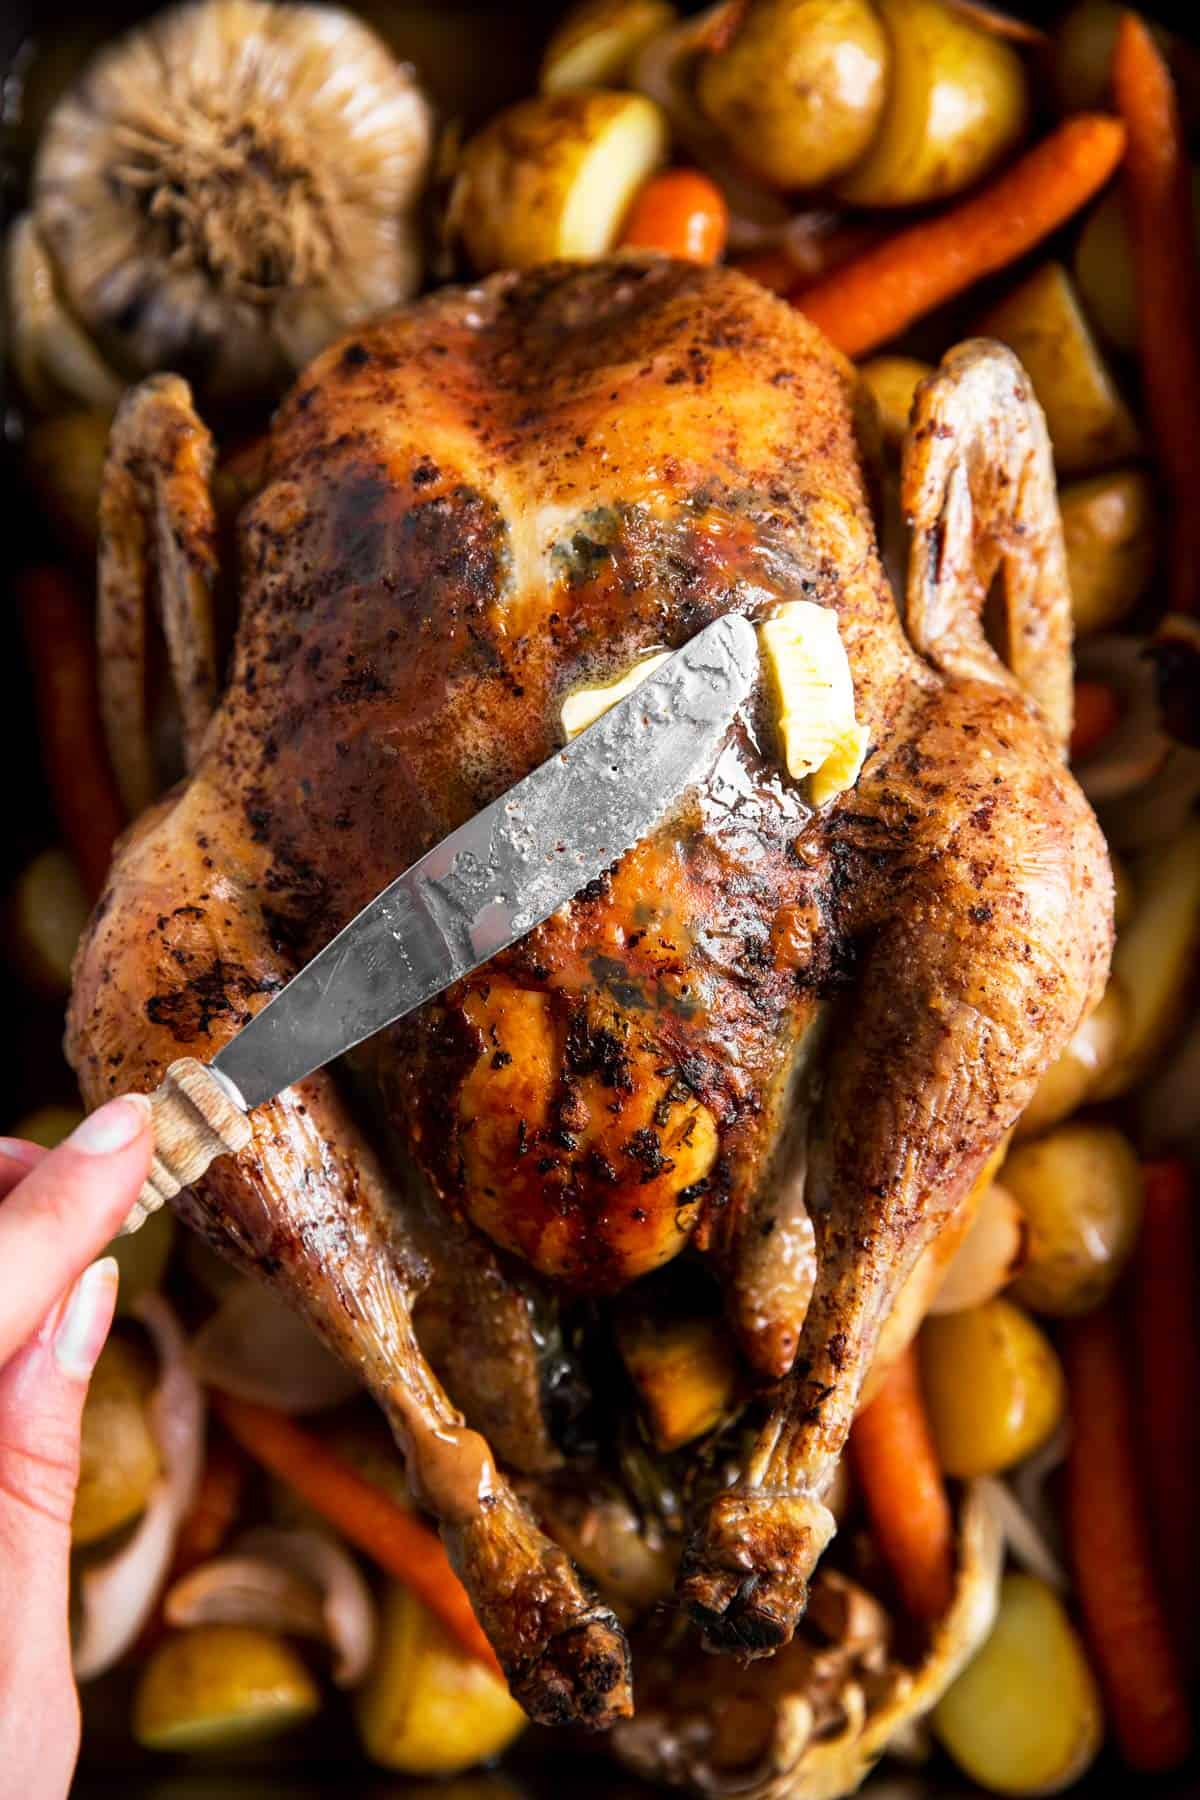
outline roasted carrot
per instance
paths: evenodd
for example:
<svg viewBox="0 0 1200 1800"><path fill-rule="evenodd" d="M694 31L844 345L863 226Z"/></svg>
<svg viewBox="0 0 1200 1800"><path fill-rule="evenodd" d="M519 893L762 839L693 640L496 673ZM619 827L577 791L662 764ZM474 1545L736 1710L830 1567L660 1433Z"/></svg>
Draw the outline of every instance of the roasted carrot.
<svg viewBox="0 0 1200 1800"><path fill-rule="evenodd" d="M41 752L55 814L91 899L98 897L107 876L114 840L127 821L111 769L100 720L96 686L94 633L88 609L67 575L56 569L39 567L18 577L17 592L32 674Z"/></svg>
<svg viewBox="0 0 1200 1800"><path fill-rule="evenodd" d="M761 251L749 252L729 259L729 265L772 292L781 295L786 295L794 289L799 271L793 258L783 250L767 249Z"/></svg>
<svg viewBox="0 0 1200 1800"><path fill-rule="evenodd" d="M676 258L704 264L717 262L724 250L728 231L728 208L722 191L705 175L695 169L674 169L651 177L640 188L621 229L620 247L651 249Z"/></svg>
<svg viewBox="0 0 1200 1800"><path fill-rule="evenodd" d="M1111 1305L1066 1325L1061 1343L1069 1386L1071 1433L1064 1482L1064 1525L1086 1631L1119 1750L1128 1766L1145 1773L1177 1768L1191 1751L1192 1735L1187 1694L1153 1571L1148 1526L1140 1503L1140 1463L1127 1353L1117 1310Z"/></svg>
<svg viewBox="0 0 1200 1800"><path fill-rule="evenodd" d="M1121 159L1126 133L1118 120L1099 114L1080 114L1065 121L980 192L933 217L900 231L813 285L796 291L792 301L844 352L857 357L885 343L915 321L988 274L1008 266L1076 213L1109 179Z"/></svg>
<svg viewBox="0 0 1200 1800"><path fill-rule="evenodd" d="M211 1397L219 1417L245 1451L288 1485L335 1526L347 1540L373 1558L379 1566L404 1584L438 1617L466 1652L499 1673L499 1665L437 1535L425 1524L355 1470L316 1437L279 1412L215 1391Z"/></svg>
<svg viewBox="0 0 1200 1800"><path fill-rule="evenodd" d="M1076 682L1074 692L1074 715L1070 743L1070 753L1073 760L1079 760L1091 754L1120 720L1120 708L1116 695L1110 687L1101 682L1081 680Z"/></svg>
<svg viewBox="0 0 1200 1800"><path fill-rule="evenodd" d="M226 1540L236 1519L244 1490L246 1466L241 1455L228 1440L219 1437L210 1447L193 1504L181 1522L172 1563L171 1579L177 1579L214 1555Z"/></svg>
<svg viewBox="0 0 1200 1800"><path fill-rule="evenodd" d="M1130 1281L1133 1326L1131 1338L1137 1360L1137 1401L1148 1501L1165 1605L1185 1671L1194 1666L1197 1643L1196 1605L1200 1592L1200 1326L1197 1315L1197 1278L1200 1244L1196 1215L1197 1199L1187 1166L1176 1158L1144 1166L1144 1214Z"/></svg>
<svg viewBox="0 0 1200 1800"><path fill-rule="evenodd" d="M1128 135L1124 180L1137 287L1140 359L1152 436L1172 505L1169 591L1175 611L1194 611L1200 602L1200 293L1189 158L1173 80L1159 47L1138 14L1125 12L1119 25L1113 67L1114 94Z"/></svg>
<svg viewBox="0 0 1200 1800"><path fill-rule="evenodd" d="M931 1622L943 1617L951 1602L954 1580L953 1526L951 1512L920 1388L916 1352L910 1345L891 1367L876 1395L855 1419L850 1438L852 1464L861 1488L875 1543L892 1575L905 1608L917 1619Z"/></svg>

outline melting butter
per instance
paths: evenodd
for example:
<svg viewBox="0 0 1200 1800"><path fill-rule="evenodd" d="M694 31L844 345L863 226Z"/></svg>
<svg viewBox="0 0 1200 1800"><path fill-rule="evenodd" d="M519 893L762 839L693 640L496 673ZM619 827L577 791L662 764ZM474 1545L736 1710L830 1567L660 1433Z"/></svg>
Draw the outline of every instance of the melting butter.
<svg viewBox="0 0 1200 1800"><path fill-rule="evenodd" d="M795 779L810 778L810 799L820 807L856 783L868 748L868 732L856 719L851 673L835 610L807 600L782 603L758 628L760 643L778 706L778 723L787 771Z"/></svg>

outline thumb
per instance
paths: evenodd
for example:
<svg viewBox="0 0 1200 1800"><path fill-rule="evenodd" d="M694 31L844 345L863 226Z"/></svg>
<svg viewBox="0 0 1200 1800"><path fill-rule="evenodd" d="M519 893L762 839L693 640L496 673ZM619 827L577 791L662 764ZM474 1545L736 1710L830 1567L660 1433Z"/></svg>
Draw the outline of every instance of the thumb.
<svg viewBox="0 0 1200 1800"><path fill-rule="evenodd" d="M81 1415L88 1380L111 1324L117 1289L117 1264L106 1257L85 1270L64 1302L53 1309L33 1338L0 1370L0 1662L9 1703L0 1715L0 1760L9 1781L17 1770L21 1778L11 1791L34 1795L66 1793L78 1735L78 1709L71 1680L68 1605L70 1528L79 1468Z"/></svg>

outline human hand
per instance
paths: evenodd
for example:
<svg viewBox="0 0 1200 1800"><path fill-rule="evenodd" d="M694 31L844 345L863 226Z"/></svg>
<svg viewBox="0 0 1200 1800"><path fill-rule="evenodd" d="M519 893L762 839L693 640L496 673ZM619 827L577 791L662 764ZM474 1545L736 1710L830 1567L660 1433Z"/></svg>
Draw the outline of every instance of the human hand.
<svg viewBox="0 0 1200 1800"><path fill-rule="evenodd" d="M3 1791L32 1800L57 1800L68 1792L79 1743L79 1708L71 1670L68 1618L68 1577L71 1522L79 1465L81 1416L87 1383L111 1324L117 1289L117 1265L113 1259L92 1260L116 1232L148 1173L152 1147L148 1102L135 1096L111 1102L87 1119L62 1145L48 1152L20 1139L0 1138L0 1766Z"/></svg>

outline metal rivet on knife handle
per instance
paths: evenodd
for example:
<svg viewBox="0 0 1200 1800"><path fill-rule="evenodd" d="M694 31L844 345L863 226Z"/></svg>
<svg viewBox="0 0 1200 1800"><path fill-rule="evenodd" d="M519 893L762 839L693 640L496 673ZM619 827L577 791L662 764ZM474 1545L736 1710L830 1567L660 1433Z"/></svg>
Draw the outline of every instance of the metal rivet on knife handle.
<svg viewBox="0 0 1200 1800"><path fill-rule="evenodd" d="M171 1063L158 1089L150 1096L155 1145L150 1173L133 1208L120 1228L123 1235L137 1230L148 1216L184 1188L200 1178L218 1156L243 1150L252 1137L250 1121L210 1070L193 1058L184 1058Z"/></svg>

